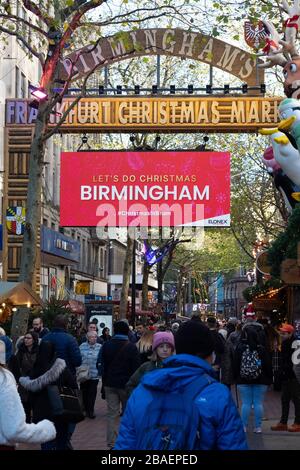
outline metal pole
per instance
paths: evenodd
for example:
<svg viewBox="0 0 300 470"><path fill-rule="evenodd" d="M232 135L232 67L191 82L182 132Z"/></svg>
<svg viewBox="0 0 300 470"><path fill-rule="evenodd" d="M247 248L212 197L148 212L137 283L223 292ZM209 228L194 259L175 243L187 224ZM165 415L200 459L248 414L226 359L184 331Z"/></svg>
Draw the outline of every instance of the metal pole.
<svg viewBox="0 0 300 470"><path fill-rule="evenodd" d="M104 69L104 86L106 90L108 87L108 66L105 66Z"/></svg>
<svg viewBox="0 0 300 470"><path fill-rule="evenodd" d="M110 240L107 246L108 252L108 277L109 277L107 285L107 297L111 296L111 280L110 276L112 273L112 264L113 248L112 243Z"/></svg>
<svg viewBox="0 0 300 470"><path fill-rule="evenodd" d="M132 287L131 291L132 295L132 302L131 300L132 306L131 314L132 320L132 326L135 327L136 311L136 241L134 238L133 244L132 263Z"/></svg>
<svg viewBox="0 0 300 470"><path fill-rule="evenodd" d="M157 87L160 88L160 55L157 55Z"/></svg>
<svg viewBox="0 0 300 470"><path fill-rule="evenodd" d="M209 67L209 83L211 86L212 88L213 86L213 67L211 64Z"/></svg>

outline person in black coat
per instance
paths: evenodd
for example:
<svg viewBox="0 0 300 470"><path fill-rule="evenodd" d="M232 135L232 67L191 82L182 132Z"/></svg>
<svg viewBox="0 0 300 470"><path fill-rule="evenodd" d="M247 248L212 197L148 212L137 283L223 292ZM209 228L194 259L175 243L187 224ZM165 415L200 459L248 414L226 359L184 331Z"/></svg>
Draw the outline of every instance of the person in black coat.
<svg viewBox="0 0 300 470"><path fill-rule="evenodd" d="M102 378L102 382L104 386L108 412L107 415L107 447L112 448L116 439L118 431L118 426L117 419L120 415L120 404L123 413L126 403L127 396L125 388L128 381L131 376L136 370L140 364L139 354L136 345L130 342L128 337L129 329L129 325L123 321L114 322L114 336L108 341L103 344L101 352Z"/></svg>
<svg viewBox="0 0 300 470"><path fill-rule="evenodd" d="M36 423L44 419L48 419L54 422L57 434L55 440L41 445L42 450L68 450L68 431L69 423L62 420L58 417L54 415L52 411L47 389L48 385L60 385L76 389L78 388L77 383L74 377L67 367L64 360L56 357L55 348L53 343L43 341L40 346L39 355L32 372L29 377L21 377L20 382L25 389L30 393L33 410L33 422Z"/></svg>
<svg viewBox="0 0 300 470"><path fill-rule="evenodd" d="M110 329L108 327L104 327L106 328L103 328L102 333L100 337L100 338L102 342L102 344L107 341L111 339L112 338L110 334Z"/></svg>
<svg viewBox="0 0 300 470"><path fill-rule="evenodd" d="M267 390L267 386L272 383L272 367L271 356L267 349L260 344L260 339L257 331L254 327L242 330L241 339L234 352L233 360L235 381L238 386L238 390L242 399L241 415L244 426L245 432L247 431L248 421L252 406L254 407L254 411L255 425L254 432L258 433L262 433L261 425L263 414L263 402L265 394ZM250 364L247 358L251 358Z"/></svg>
<svg viewBox="0 0 300 470"><path fill-rule="evenodd" d="M224 353L225 351L225 340L223 336L218 332L218 326L217 321L215 317L209 316L207 319L207 325L210 331L213 338L214 344L215 359L212 365L213 369L214 369L216 374L216 378L220 381L220 371Z"/></svg>
<svg viewBox="0 0 300 470"><path fill-rule="evenodd" d="M282 412L280 422L270 428L275 431L281 431L300 432L300 384L297 379L295 373L292 358L295 348L293 348L293 344L296 340L294 325L284 324L279 329L282 338L281 355L281 359L279 372L282 385L281 400ZM290 405L290 401L293 401L295 409L295 415L294 424L288 426L288 422Z"/></svg>
<svg viewBox="0 0 300 470"><path fill-rule="evenodd" d="M19 346L16 354L11 356L8 365L9 370L12 372L18 385L18 390L24 409L26 416L26 422L31 424L32 414L32 406L29 393L20 385L19 381L20 377L29 375L32 371L37 359L39 350L39 338L38 334L32 331L28 331L23 338L19 340Z"/></svg>

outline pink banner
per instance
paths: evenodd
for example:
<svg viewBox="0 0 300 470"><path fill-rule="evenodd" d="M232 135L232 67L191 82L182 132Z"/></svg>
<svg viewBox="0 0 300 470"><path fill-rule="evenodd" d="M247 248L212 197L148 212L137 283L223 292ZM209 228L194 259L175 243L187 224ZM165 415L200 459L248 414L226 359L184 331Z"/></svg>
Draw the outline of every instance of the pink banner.
<svg viewBox="0 0 300 470"><path fill-rule="evenodd" d="M100 152L79 152L61 153L61 195L60 199L61 213L60 226L149 226L194 226L225 227L230 225L230 154L225 152L168 151L163 152L104 151Z"/></svg>

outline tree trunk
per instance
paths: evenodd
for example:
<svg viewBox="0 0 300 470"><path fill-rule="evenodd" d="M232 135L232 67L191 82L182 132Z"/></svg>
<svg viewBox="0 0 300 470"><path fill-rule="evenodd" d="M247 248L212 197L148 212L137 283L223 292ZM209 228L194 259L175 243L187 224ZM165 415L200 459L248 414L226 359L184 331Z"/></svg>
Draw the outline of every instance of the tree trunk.
<svg viewBox="0 0 300 470"><path fill-rule="evenodd" d="M40 224L41 210L41 197L42 179L44 152L44 143L42 139L46 126L47 117L45 112L46 102L40 105L32 143L29 164L29 176L26 209L26 220L22 248L19 281L26 281L33 289L35 285L34 273L37 255L38 239L38 233Z"/></svg>
<svg viewBox="0 0 300 470"><path fill-rule="evenodd" d="M148 290L148 283L150 267L146 261L144 261L143 270L143 274L142 293L142 310L147 310L149 309Z"/></svg>
<svg viewBox="0 0 300 470"><path fill-rule="evenodd" d="M127 245L124 263L123 272L123 283L121 292L120 305L120 318L125 319L127 315L128 296L130 281L130 277L132 264L133 244L133 240L129 235L127 238Z"/></svg>
<svg viewBox="0 0 300 470"><path fill-rule="evenodd" d="M186 309L186 299L187 295L186 282L184 282L184 285L182 287L182 313L185 317L186 313L185 311Z"/></svg>
<svg viewBox="0 0 300 470"><path fill-rule="evenodd" d="M178 277L177 294L177 301L176 299L177 305L177 312L180 316L182 313L182 276L180 272Z"/></svg>
<svg viewBox="0 0 300 470"><path fill-rule="evenodd" d="M157 263L157 272L158 290L158 303L161 304L163 303L163 276L162 261L161 261Z"/></svg>
<svg viewBox="0 0 300 470"><path fill-rule="evenodd" d="M13 315L12 321L11 334L11 338L13 342L14 346L19 337L25 335L25 334L28 329L29 309L26 307L20 307Z"/></svg>

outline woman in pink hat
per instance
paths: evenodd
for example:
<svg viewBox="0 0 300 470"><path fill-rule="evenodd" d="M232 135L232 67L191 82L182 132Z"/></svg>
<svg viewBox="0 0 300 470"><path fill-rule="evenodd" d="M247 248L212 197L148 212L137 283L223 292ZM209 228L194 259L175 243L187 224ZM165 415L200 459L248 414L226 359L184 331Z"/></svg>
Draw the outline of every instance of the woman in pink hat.
<svg viewBox="0 0 300 470"><path fill-rule="evenodd" d="M152 350L152 354L149 361L141 365L131 377L127 383L126 386L127 397L129 397L133 390L139 385L140 381L144 374L153 370L159 368L163 367L163 360L166 359L175 353L175 346L173 333L169 331L164 331L162 332L158 332L153 335Z"/></svg>

